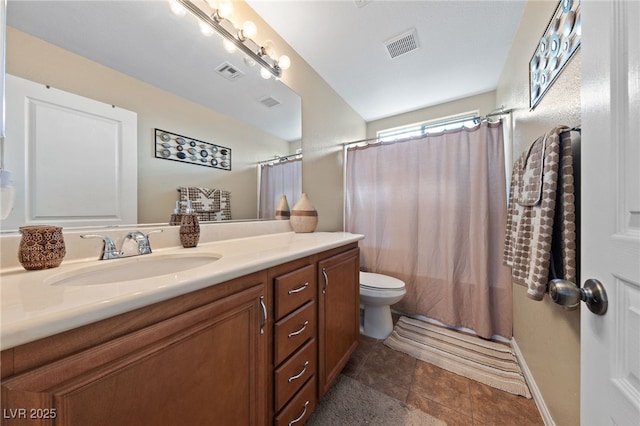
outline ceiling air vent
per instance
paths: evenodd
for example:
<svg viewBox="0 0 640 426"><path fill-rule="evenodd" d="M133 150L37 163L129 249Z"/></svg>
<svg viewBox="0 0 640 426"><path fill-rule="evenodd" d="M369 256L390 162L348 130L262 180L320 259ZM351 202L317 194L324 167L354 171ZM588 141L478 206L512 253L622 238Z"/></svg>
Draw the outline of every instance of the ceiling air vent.
<svg viewBox="0 0 640 426"><path fill-rule="evenodd" d="M223 77L229 80L233 81L243 76L244 73L234 66L228 62L224 62L216 68L216 72Z"/></svg>
<svg viewBox="0 0 640 426"><path fill-rule="evenodd" d="M270 96L266 96L260 99L259 98L259 102L266 106L266 107L271 108L276 106L280 104L280 101Z"/></svg>
<svg viewBox="0 0 640 426"><path fill-rule="evenodd" d="M419 47L418 43L417 34L415 28L384 42L385 46L389 54L392 59L415 50Z"/></svg>
<svg viewBox="0 0 640 426"><path fill-rule="evenodd" d="M371 0L354 0L355 3L358 8L361 8L367 5Z"/></svg>

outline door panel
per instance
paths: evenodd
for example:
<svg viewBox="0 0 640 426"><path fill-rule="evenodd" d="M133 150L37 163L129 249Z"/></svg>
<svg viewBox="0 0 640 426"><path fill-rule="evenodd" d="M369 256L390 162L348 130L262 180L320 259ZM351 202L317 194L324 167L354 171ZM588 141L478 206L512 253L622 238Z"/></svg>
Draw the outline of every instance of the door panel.
<svg viewBox="0 0 640 426"><path fill-rule="evenodd" d="M583 305L581 313L581 423L587 425L640 425L640 129L640 3L633 1L599 2L583 2L583 31L582 54L583 76L582 107L582 186L581 275L584 279L595 278L603 283L608 293L609 307L605 315L597 317Z"/></svg>

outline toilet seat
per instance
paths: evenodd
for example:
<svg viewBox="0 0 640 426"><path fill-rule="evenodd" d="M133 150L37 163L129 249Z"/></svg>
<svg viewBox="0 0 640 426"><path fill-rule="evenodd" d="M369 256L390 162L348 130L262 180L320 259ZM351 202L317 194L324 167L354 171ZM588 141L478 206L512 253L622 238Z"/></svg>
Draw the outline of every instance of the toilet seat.
<svg viewBox="0 0 640 426"><path fill-rule="evenodd" d="M375 273L360 272L360 287L373 291L402 291L405 287L405 283L402 281L393 277L388 276Z"/></svg>

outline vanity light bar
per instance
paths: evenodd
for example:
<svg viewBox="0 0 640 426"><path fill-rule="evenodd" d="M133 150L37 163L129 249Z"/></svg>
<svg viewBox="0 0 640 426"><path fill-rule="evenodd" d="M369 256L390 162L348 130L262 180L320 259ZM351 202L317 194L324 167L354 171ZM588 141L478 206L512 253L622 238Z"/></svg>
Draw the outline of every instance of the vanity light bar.
<svg viewBox="0 0 640 426"><path fill-rule="evenodd" d="M203 22L212 28L227 40L257 63L267 70L277 78L280 78L282 74L281 68L274 64L269 63L265 58L271 59L267 54L263 53L263 49L250 39L248 38L243 42L236 37L234 33L238 33L235 27L227 19L222 19L218 22L203 11L190 0L174 0ZM225 28L225 23L229 24L233 28L234 34ZM255 51L250 48L247 43L254 45Z"/></svg>

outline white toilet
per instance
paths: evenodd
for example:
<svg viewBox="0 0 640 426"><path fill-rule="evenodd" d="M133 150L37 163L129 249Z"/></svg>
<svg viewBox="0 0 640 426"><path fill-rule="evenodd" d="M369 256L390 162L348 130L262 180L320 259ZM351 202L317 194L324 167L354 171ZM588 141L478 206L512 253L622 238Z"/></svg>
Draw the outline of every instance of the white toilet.
<svg viewBox="0 0 640 426"><path fill-rule="evenodd" d="M361 333L367 336L378 339L386 339L393 329L393 325L390 306L391 305L398 302L406 295L405 283L398 279L388 276L376 273L360 272L360 303L364 310L363 319L361 323Z"/></svg>

